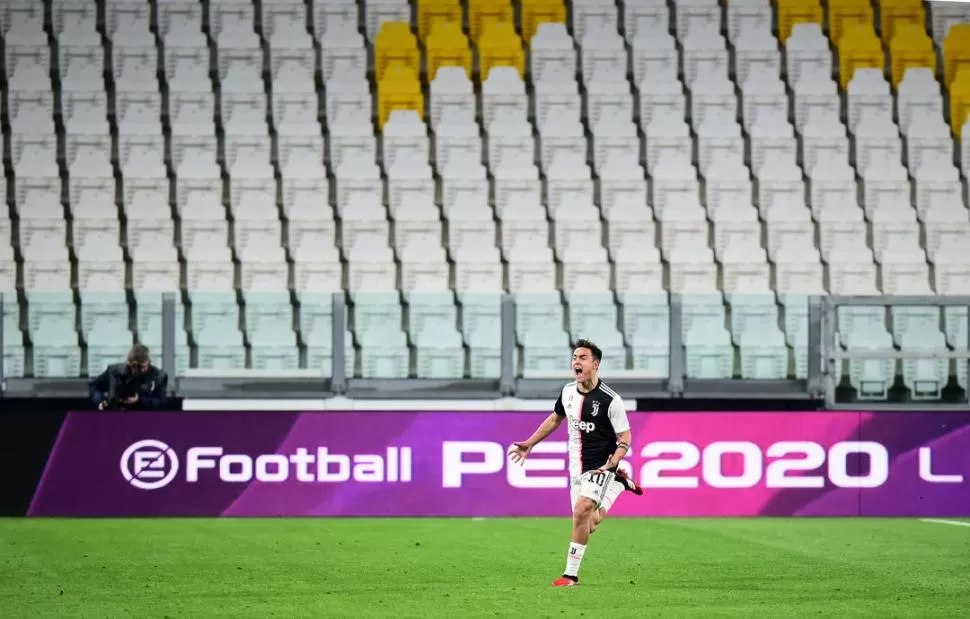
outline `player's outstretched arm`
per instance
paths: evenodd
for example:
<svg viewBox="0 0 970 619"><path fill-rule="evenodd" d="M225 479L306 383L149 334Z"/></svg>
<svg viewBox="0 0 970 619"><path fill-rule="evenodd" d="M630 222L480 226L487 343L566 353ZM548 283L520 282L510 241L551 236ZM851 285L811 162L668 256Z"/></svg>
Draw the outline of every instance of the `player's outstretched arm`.
<svg viewBox="0 0 970 619"><path fill-rule="evenodd" d="M526 441L514 443L509 451L509 454L513 462L520 463L526 459L534 446L546 438L560 426L564 418L556 412L553 412L544 420L532 435Z"/></svg>

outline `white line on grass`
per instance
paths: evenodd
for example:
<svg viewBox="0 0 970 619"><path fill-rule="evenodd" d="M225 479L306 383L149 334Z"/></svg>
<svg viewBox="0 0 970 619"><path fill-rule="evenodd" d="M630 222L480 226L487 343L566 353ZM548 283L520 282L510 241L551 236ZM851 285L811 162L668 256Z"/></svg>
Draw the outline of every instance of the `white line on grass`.
<svg viewBox="0 0 970 619"><path fill-rule="evenodd" d="M970 522L952 520L923 518L921 521L929 523L943 524L948 525L957 526L970 527Z"/></svg>

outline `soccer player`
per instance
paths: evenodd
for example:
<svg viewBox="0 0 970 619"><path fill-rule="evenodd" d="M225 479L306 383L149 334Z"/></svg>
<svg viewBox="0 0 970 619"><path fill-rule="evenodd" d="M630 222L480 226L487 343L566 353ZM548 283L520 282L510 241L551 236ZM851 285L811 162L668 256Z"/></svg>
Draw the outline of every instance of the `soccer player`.
<svg viewBox="0 0 970 619"><path fill-rule="evenodd" d="M553 586L573 586L579 583L578 574L590 535L595 531L618 496L626 489L640 496L643 490L617 466L631 446L631 431L622 399L597 377L603 353L594 343L584 339L577 342L574 349L572 365L576 380L564 386L551 414L542 423L527 441L512 444L509 454L514 463L523 463L534 447L557 429L564 420L568 421L568 454L572 516L572 532L564 575L552 582Z"/></svg>

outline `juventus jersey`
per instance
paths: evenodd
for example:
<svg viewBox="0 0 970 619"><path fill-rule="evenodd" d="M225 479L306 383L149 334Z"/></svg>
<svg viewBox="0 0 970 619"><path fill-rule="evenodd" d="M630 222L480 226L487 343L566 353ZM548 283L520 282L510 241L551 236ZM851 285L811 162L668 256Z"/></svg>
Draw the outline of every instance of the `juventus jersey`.
<svg viewBox="0 0 970 619"><path fill-rule="evenodd" d="M587 471L596 469L605 464L609 458L616 450L617 434L630 429L626 411L622 400L614 391L600 380L590 393L582 392L577 382L572 382L564 386L553 410L558 416L566 418L568 434L568 455L570 476L575 477Z"/></svg>

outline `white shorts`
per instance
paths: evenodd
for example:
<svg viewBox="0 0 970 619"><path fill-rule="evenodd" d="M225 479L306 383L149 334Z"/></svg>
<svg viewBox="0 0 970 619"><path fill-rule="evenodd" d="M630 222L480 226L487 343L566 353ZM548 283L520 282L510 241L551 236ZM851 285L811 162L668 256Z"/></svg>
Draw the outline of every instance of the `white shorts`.
<svg viewBox="0 0 970 619"><path fill-rule="evenodd" d="M624 485L616 480L614 472L601 475L593 475L593 470L571 479L570 491L571 497L571 504L574 509L579 497L586 497L597 503L597 508L608 511L616 499L625 489Z"/></svg>

